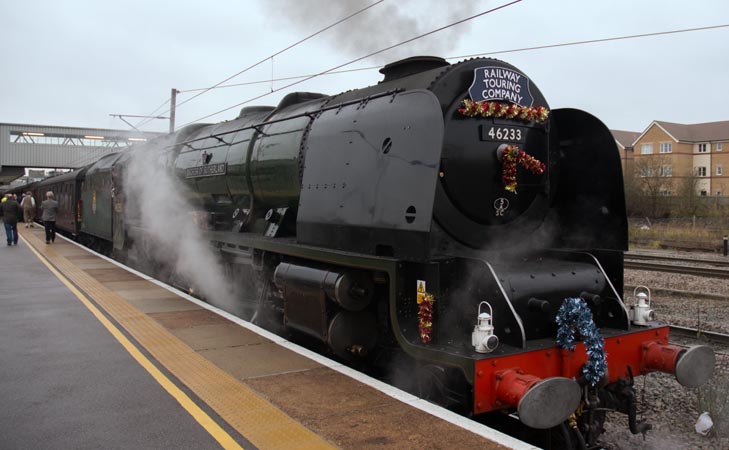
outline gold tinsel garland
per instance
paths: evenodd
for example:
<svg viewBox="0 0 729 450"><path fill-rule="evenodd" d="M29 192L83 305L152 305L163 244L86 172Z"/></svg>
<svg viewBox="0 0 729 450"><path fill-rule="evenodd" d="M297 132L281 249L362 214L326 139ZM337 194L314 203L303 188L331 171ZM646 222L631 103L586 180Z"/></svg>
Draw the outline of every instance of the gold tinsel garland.
<svg viewBox="0 0 729 450"><path fill-rule="evenodd" d="M424 344L431 342L432 338L433 316L433 305L435 302L435 298L432 294L426 293L424 294L426 295L418 296L418 323L421 341Z"/></svg>
<svg viewBox="0 0 729 450"><path fill-rule="evenodd" d="M487 118L490 117L512 119L519 119L525 121L543 122L547 120L550 112L548 109L542 106L532 107L523 106L510 103L491 101L483 101L475 102L466 98L463 102L463 107L459 108L458 112L465 116L474 117L478 116Z"/></svg>
<svg viewBox="0 0 729 450"><path fill-rule="evenodd" d="M517 166L519 165L534 174L543 174L546 168L545 164L536 159L514 145L509 145L504 150L501 156L502 168L502 181L506 190L513 193L516 193L517 182L516 178L517 172Z"/></svg>

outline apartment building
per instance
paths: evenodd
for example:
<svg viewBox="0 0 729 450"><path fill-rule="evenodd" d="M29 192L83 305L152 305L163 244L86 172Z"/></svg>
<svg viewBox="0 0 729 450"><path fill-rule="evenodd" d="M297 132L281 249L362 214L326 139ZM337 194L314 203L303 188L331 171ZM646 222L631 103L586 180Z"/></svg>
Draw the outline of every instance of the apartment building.
<svg viewBox="0 0 729 450"><path fill-rule="evenodd" d="M634 150L633 161L635 170L639 170L641 175L665 178L661 183L661 195L676 195L681 182L693 177L696 195L707 196L729 196L729 121L694 124L681 124L654 120L632 144Z"/></svg>
<svg viewBox="0 0 729 450"><path fill-rule="evenodd" d="M632 170L632 165L634 157L634 151L633 144L642 133L637 132L617 130L610 130L616 142L620 156L622 169L624 174L628 173L629 170Z"/></svg>

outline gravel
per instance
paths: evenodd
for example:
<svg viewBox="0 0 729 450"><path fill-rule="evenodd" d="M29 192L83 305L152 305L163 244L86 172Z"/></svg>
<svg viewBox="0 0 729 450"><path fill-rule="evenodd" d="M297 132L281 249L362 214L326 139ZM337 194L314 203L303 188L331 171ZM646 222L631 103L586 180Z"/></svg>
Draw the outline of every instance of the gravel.
<svg viewBox="0 0 729 450"><path fill-rule="evenodd" d="M656 312L658 320L676 325L703 329L710 331L729 333L729 281L688 275L663 273L635 270L625 270L625 285L644 285L652 289L676 290L722 296L727 299L692 297L687 297L679 295L668 295L661 293L652 294L651 308ZM626 292L626 304L631 305L632 292Z"/></svg>
<svg viewBox="0 0 729 450"><path fill-rule="evenodd" d="M653 429L647 433L645 441L641 435L632 435L628 428L626 415L614 413L609 414L602 441L605 448L610 450L645 449L655 450L672 449L729 449L729 356L724 349L717 349L717 365L714 378L704 387L696 389L685 388L676 381L672 374L652 373L635 378L635 387L639 402L639 419L643 418L653 425ZM654 290L651 306L656 313L659 321L671 324L729 333L729 281L702 277L634 270L625 270L625 286L645 285ZM708 436L699 435L694 428L696 421L703 410L699 410L699 397L708 400L725 407L716 406L713 416L715 427ZM714 298L692 298L664 293L666 289L728 297L724 300ZM697 344L684 339L675 343L683 345ZM626 304L631 304L632 292L626 292Z"/></svg>

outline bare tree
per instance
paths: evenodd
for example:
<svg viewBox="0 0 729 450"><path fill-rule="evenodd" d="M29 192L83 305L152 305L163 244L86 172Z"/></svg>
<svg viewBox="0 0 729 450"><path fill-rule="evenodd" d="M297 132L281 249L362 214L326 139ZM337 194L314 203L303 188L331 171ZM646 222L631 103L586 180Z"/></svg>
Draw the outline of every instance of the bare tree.
<svg viewBox="0 0 729 450"><path fill-rule="evenodd" d="M675 189L671 166L665 157L646 157L642 158L636 158L634 162L633 178L634 186L637 196L641 198L638 206L643 213L647 213L650 217L655 218L661 213L665 212L669 203L667 197L673 195Z"/></svg>
<svg viewBox="0 0 729 450"><path fill-rule="evenodd" d="M680 214L686 216L695 216L701 213L704 206L704 204L697 195L697 189L700 179L696 174L692 173L691 175L683 178L681 180L678 184L678 189L676 198L677 202L677 209Z"/></svg>
<svg viewBox="0 0 729 450"><path fill-rule="evenodd" d="M645 210L645 203L646 203L641 184L641 179L638 173L631 164L629 168L625 171L623 176L624 180L624 186L627 212L629 216L636 216L643 215Z"/></svg>

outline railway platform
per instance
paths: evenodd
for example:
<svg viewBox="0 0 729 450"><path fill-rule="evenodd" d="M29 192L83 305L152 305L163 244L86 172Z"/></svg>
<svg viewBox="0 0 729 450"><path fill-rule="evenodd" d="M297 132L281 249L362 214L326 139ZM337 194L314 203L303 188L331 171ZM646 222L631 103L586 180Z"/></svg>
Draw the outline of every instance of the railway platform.
<svg viewBox="0 0 729 450"><path fill-rule="evenodd" d="M45 244L42 228L20 228L20 244L0 249L0 399L0 448L29 449L108 448L243 449L357 449L380 448L407 449L466 448L493 449L528 449L533 447L379 382L300 347L59 237L54 244Z"/></svg>

